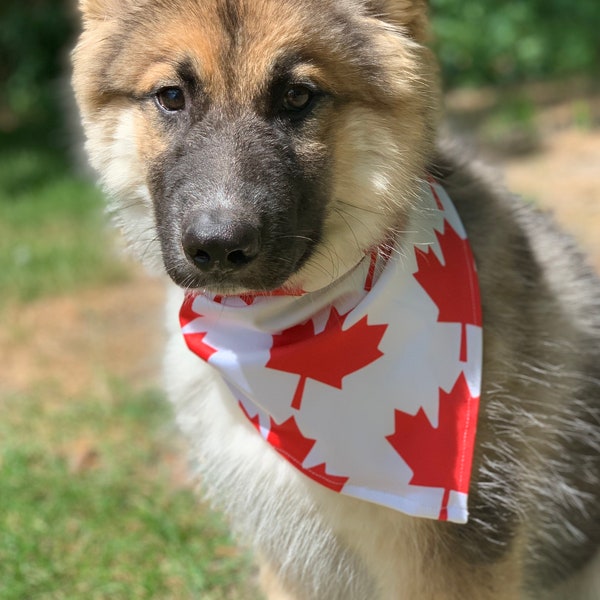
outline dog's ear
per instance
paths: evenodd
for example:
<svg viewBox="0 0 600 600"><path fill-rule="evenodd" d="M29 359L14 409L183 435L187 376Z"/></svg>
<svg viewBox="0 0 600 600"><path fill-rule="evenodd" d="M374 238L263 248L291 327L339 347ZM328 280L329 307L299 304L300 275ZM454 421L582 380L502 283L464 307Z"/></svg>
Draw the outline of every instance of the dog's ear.
<svg viewBox="0 0 600 600"><path fill-rule="evenodd" d="M426 41L428 34L428 4L427 0L366 0L366 6L369 14L372 16L400 27L404 29L411 37L420 42Z"/></svg>

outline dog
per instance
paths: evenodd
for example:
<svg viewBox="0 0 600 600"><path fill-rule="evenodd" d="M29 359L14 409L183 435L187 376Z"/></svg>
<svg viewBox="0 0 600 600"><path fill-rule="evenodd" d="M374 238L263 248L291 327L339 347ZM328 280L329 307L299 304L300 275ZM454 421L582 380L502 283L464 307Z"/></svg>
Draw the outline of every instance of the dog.
<svg viewBox="0 0 600 600"><path fill-rule="evenodd" d="M437 67L427 44L427 5L419 0L80 0L84 28L73 54L75 93L82 116L90 160L111 200L111 208L133 251L150 267L165 271L172 281L168 305L170 337L165 358L166 386L208 497L226 513L236 534L253 546L268 599L325 600L598 600L600 596L600 284L572 243L547 217L510 195L457 145L442 138ZM431 453L422 440L442 427L442 407L461 406L457 439ZM458 465L453 483L433 485L416 465L426 461L442 480ZM457 270L441 280L451 244L463 249ZM378 430L376 443L357 439L362 426ZM467 316L441 317L448 303ZM288 348L301 345L303 355L287 360ZM405 319L398 326L389 307ZM390 477L404 480L402 493ZM410 437L416 445L402 455Z"/></svg>

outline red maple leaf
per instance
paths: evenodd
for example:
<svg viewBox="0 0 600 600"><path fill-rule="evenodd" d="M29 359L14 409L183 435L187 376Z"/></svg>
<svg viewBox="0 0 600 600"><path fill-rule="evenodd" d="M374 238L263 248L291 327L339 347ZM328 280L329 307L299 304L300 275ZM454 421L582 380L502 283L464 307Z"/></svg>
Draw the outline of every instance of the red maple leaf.
<svg viewBox="0 0 600 600"><path fill-rule="evenodd" d="M388 325L368 325L366 316L346 330L342 329L347 315L341 317L335 308L332 307L325 329L316 335L312 320L285 330L281 333L273 336L273 346L266 367L286 372L301 375L291 406L296 409L300 408L306 380L309 378L342 390L342 381L345 376L361 369L373 362L383 355L378 346Z"/></svg>
<svg viewBox="0 0 600 600"><path fill-rule="evenodd" d="M422 408L414 416L395 410L395 430L393 434L385 437L412 470L413 475L409 483L420 486L441 488L445 490L440 516L441 520L447 520L447 506L450 490L467 493L469 485L478 409L478 398L471 396L464 373L462 372L449 394L440 388L439 393L439 411L437 428L431 424Z"/></svg>
<svg viewBox="0 0 600 600"><path fill-rule="evenodd" d="M326 471L326 464L322 463L308 469L303 466L304 461L316 442L316 440L305 437L300 430L293 416L278 425L270 416L270 429L266 439L276 451L308 477L330 489L340 493L349 477L329 475ZM253 426L260 432L258 415L252 419L240 402L240 407Z"/></svg>
<svg viewBox="0 0 600 600"><path fill-rule="evenodd" d="M413 275L437 306L439 311L438 322L455 322L462 325L461 336L460 361L467 362L466 324L481 326L482 319L475 263L468 241L460 237L446 220L443 235L436 231L436 235L443 252L445 265L441 263L431 249L425 252L417 248L416 255L418 271Z"/></svg>
<svg viewBox="0 0 600 600"><path fill-rule="evenodd" d="M337 492L341 491L348 479L347 477L327 475L325 462L307 469L302 464L317 440L304 437L293 416L279 425L270 417L270 429L267 440L279 453L292 463L307 476L321 484Z"/></svg>
<svg viewBox="0 0 600 600"><path fill-rule="evenodd" d="M182 328L200 316L193 310L193 304L196 296L189 294L185 296L184 302L180 310L179 316L180 324Z"/></svg>
<svg viewBox="0 0 600 600"><path fill-rule="evenodd" d="M196 333L188 333L184 334L185 341L190 350L206 361L214 354L217 350L203 341L208 332L200 332ZM202 316L202 315L195 312L192 308L195 296L187 295L181 308L179 316L181 327L183 327Z"/></svg>
<svg viewBox="0 0 600 600"><path fill-rule="evenodd" d="M259 415L257 414L253 417L251 417L241 401L237 401L242 411L246 417L254 427L259 433L261 432L260 425Z"/></svg>

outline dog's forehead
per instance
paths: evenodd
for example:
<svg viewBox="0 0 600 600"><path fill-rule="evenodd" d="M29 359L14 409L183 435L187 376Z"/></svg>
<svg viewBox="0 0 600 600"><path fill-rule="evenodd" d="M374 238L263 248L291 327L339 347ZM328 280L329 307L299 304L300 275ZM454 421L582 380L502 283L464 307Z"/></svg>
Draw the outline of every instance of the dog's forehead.
<svg viewBox="0 0 600 600"><path fill-rule="evenodd" d="M212 96L227 99L233 94L239 99L248 100L267 84L277 69L286 69L298 76L319 77L319 72L330 62L338 72L344 68L339 56L361 43L357 29L348 25L357 16L342 3L323 0L183 0L172 3L169 10L157 10L159 1L149 16L151 33L137 43L152 46L147 55L147 63L140 74L140 86L148 88L159 81L168 79L169 74L187 69L197 75Z"/></svg>

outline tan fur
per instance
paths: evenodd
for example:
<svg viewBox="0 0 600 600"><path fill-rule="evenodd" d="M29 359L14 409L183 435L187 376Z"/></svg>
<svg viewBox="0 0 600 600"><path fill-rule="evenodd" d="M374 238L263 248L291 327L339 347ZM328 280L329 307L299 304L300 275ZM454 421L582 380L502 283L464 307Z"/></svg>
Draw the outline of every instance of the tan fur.
<svg viewBox="0 0 600 600"><path fill-rule="evenodd" d="M402 27L416 40L422 43L426 42L429 36L429 30L427 20L427 4L426 0L371 0L370 4L374 13L385 18L386 21Z"/></svg>
<svg viewBox="0 0 600 600"><path fill-rule="evenodd" d="M600 391L600 295L598 283L582 265L580 256L549 222L515 201L480 168L456 159L461 149L440 144L437 136L439 97L435 65L427 48L426 1L416 0L80 0L85 29L74 53L74 86L88 140L86 147L112 201L112 208L134 251L155 268L162 264L152 186L170 149L178 144L178 129L165 125L153 99L158 89L180 84L178 69L184 63L198 81L219 125L228 126L257 116L272 83L274 65L291 53L295 56L290 77L312 81L330 97L292 140L296 157L314 177L328 186L322 237L309 259L283 285L308 291L325 286L357 263L367 250L392 236L401 236L425 170L433 170L450 193L465 224L478 264L484 311L484 389L477 440L470 523L461 526L416 519L326 491L294 470L258 437L238 410L225 385L186 350L176 318L183 291L172 287L168 313L171 332L166 361L166 385L209 497L230 516L237 535L251 543L262 558L262 582L270 600L586 600L600 598L597 563L588 562L600 544L600 428L598 406ZM192 182L207 176L199 169L185 174ZM235 180L234 165L225 165L224 178Z"/></svg>

